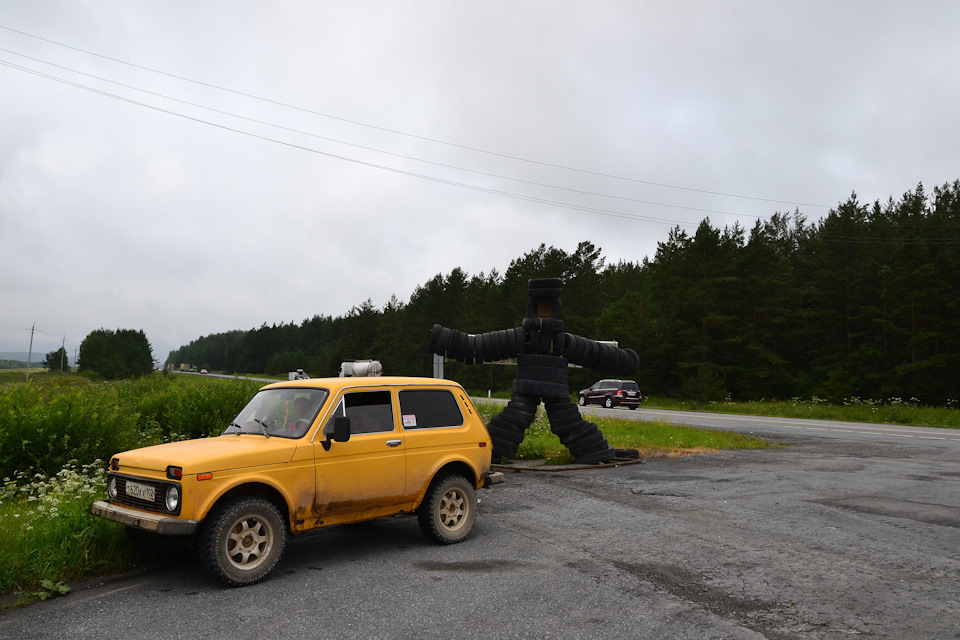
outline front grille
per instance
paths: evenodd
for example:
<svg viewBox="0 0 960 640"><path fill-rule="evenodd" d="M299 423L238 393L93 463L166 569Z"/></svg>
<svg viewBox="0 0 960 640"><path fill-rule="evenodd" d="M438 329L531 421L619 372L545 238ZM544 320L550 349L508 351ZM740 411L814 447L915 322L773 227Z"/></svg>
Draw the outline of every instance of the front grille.
<svg viewBox="0 0 960 640"><path fill-rule="evenodd" d="M154 500L152 502L143 499L128 495L126 489L128 478L118 475L116 477L117 483L118 495L114 502L134 507L145 510L157 512L164 512L164 494L166 487L164 483L142 478L132 478L128 479L140 484L151 486L155 488Z"/></svg>

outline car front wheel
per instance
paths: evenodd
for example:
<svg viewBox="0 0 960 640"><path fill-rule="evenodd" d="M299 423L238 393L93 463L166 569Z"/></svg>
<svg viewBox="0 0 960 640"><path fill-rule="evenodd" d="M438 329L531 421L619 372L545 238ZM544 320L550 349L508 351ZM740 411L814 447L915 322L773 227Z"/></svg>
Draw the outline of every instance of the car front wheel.
<svg viewBox="0 0 960 640"><path fill-rule="evenodd" d="M450 544L459 542L466 538L472 529L476 518L477 502L474 487L467 479L459 475L449 475L434 480L418 510L418 521L421 529L426 537L439 544Z"/></svg>
<svg viewBox="0 0 960 640"><path fill-rule="evenodd" d="M286 541L286 529L279 511L271 502L257 498L242 498L227 503L217 508L208 518L201 535L200 552L205 569L214 576L230 586L243 586L258 582L271 572L281 557Z"/></svg>
<svg viewBox="0 0 960 640"><path fill-rule="evenodd" d="M581 406L585 406L587 403L585 396L581 395L579 397L579 405Z"/></svg>

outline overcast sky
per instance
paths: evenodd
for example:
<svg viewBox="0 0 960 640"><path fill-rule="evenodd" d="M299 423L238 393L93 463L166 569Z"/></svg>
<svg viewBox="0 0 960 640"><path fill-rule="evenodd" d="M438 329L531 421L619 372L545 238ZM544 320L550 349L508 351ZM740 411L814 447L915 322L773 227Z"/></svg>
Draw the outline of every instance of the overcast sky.
<svg viewBox="0 0 960 640"><path fill-rule="evenodd" d="M26 351L35 322L34 355L65 346L71 355L90 331L101 327L143 329L161 363L171 350L202 335L344 313L368 298L380 308L394 295L406 302L416 286L459 266L470 274L505 270L511 260L543 243L571 252L585 239L600 247L608 263L650 258L676 224L691 232L707 215L716 227L738 223L749 230L758 219L796 210L815 221L856 191L861 203L898 197L921 182L929 189L960 178L960 2L824 1L439 2L57 1L0 0L0 351Z"/></svg>

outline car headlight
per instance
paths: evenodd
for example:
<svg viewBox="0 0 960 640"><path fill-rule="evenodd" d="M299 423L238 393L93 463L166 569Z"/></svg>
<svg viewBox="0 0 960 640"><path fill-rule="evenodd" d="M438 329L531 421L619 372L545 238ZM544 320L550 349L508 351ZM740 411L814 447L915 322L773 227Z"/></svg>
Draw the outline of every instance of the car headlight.
<svg viewBox="0 0 960 640"><path fill-rule="evenodd" d="M180 494L179 487L171 485L167 489L165 495L165 505L167 510L171 512L176 512L179 506Z"/></svg>
<svg viewBox="0 0 960 640"><path fill-rule="evenodd" d="M108 485L107 487L108 491L108 495L111 500L117 499L118 495L117 481L115 477L110 477L108 481Z"/></svg>

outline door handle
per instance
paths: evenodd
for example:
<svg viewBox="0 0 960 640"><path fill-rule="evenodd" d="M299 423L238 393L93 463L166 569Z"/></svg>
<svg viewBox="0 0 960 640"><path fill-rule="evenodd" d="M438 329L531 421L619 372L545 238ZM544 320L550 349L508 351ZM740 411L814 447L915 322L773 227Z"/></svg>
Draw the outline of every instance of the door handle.
<svg viewBox="0 0 960 640"><path fill-rule="evenodd" d="M390 447L396 447L401 445L402 441L403 440L396 439L398 440L390 440L386 441L386 445Z"/></svg>

